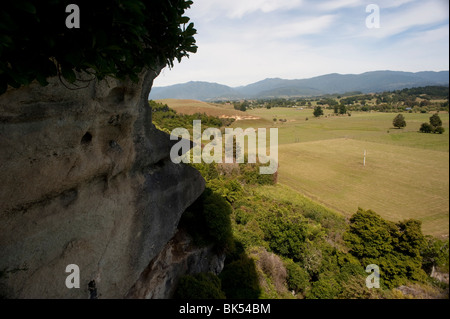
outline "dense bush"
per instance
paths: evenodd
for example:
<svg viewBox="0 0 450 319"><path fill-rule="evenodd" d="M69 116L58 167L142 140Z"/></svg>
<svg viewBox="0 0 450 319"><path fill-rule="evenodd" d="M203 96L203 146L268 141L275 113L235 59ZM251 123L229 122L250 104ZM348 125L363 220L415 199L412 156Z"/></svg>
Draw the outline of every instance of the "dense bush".
<svg viewBox="0 0 450 319"><path fill-rule="evenodd" d="M170 108L166 104L162 104L151 100L150 99L149 104L152 110L152 120L155 125L169 133L176 128L184 128L191 132L192 137L193 120L201 120L202 129L205 129L209 127L215 127L219 128L223 126L228 126L233 123L234 119L221 119L217 117L213 116L209 116L205 114L197 113L191 115L181 114Z"/></svg>
<svg viewBox="0 0 450 319"><path fill-rule="evenodd" d="M254 299L259 297L261 292L259 285L258 277L254 260L242 254L240 259L236 260L225 266L225 267L219 276L222 282L222 288L228 298L233 299Z"/></svg>
<svg viewBox="0 0 450 319"><path fill-rule="evenodd" d="M268 251L261 247L255 247L249 251L249 256L255 260L256 267L260 284L263 288L262 298L270 298L287 295L289 294L287 287L287 270L282 259L277 255Z"/></svg>
<svg viewBox="0 0 450 319"><path fill-rule="evenodd" d="M435 128L433 132L439 134L443 134L445 131L445 129L441 126L439 126Z"/></svg>
<svg viewBox="0 0 450 319"><path fill-rule="evenodd" d="M365 211L360 208L350 219L350 230L344 235L344 239L353 255L359 258L371 257L376 258L391 252L394 248L393 245L393 241L396 240L395 236L391 236L396 232L395 224L391 222L386 221L374 212L370 210Z"/></svg>
<svg viewBox="0 0 450 319"><path fill-rule="evenodd" d="M221 282L219 278L215 275L211 273L200 273L193 275L186 275L181 278L179 282L176 290L174 296L175 299L224 299L226 298L224 293L221 289Z"/></svg>
<svg viewBox="0 0 450 319"><path fill-rule="evenodd" d="M407 282L408 280L419 281L423 281L427 278L422 268L422 261L421 252L424 250L426 242L421 230L421 221L409 220L397 223L390 222L386 221L372 211L365 211L360 209L351 217L349 230L344 235L344 239L352 254L360 260L363 266L371 264L377 264L380 268L380 281L390 288L396 287Z"/></svg>
<svg viewBox="0 0 450 319"><path fill-rule="evenodd" d="M310 284L309 282L310 278L308 272L297 263L296 263L291 259L285 259L285 265L287 272L287 281L288 289L294 291L295 293L304 292L309 288Z"/></svg>
<svg viewBox="0 0 450 319"><path fill-rule="evenodd" d="M221 179L217 178L218 179L211 180L208 185L216 194L220 194L224 198L231 204L233 203L241 197L243 192L243 189L241 185L238 181L232 179L228 180Z"/></svg>
<svg viewBox="0 0 450 319"><path fill-rule="evenodd" d="M439 116L438 114L433 114L430 118L428 123L422 123L421 127L420 127L419 131L423 133L433 133L442 134L446 131L445 130L442 126L442 121Z"/></svg>
<svg viewBox="0 0 450 319"><path fill-rule="evenodd" d="M442 240L435 238L431 236L425 236L425 243L421 254L423 258L423 263L422 261L423 268L427 273L431 273L433 267L437 267L440 271L449 273L449 240Z"/></svg>
<svg viewBox="0 0 450 319"><path fill-rule="evenodd" d="M265 166L257 162L253 164L247 162L247 158L245 158L244 164L239 164L239 170L240 174L239 179L241 181L245 184L256 185L271 185L276 184L277 173L271 174L260 174L259 170L261 166Z"/></svg>
<svg viewBox="0 0 450 319"><path fill-rule="evenodd" d="M207 188L198 200L196 200L186 211L183 215L180 221L180 227L188 230L188 231L198 245L206 245L214 242L216 248L220 250L228 250L233 249L233 239L230 219L231 207L227 201L220 195Z"/></svg>
<svg viewBox="0 0 450 319"><path fill-rule="evenodd" d="M420 128L420 132L425 133L429 133L433 132L433 127L428 123L422 123Z"/></svg>
<svg viewBox="0 0 450 319"><path fill-rule="evenodd" d="M332 299L336 297L340 292L340 286L332 274L325 274L321 279L317 281L312 284L312 289L307 292L306 296L309 299Z"/></svg>
<svg viewBox="0 0 450 319"><path fill-rule="evenodd" d="M427 282L425 270L429 273L434 266L442 270L448 269L448 242L439 241L431 237L425 238L421 231L421 223L413 219L395 223L385 220L374 212L360 209L347 221L341 216L326 208L282 187L261 185L274 183L274 176L261 180L258 173L258 165L232 164L191 164L199 170L206 181L207 190L183 215L180 225L188 229L198 243L206 244L215 243L217 247L225 247L227 256L224 269L220 275L223 290L228 298L379 298L389 296L389 289L414 282ZM365 281L367 274L364 268L370 264L377 264L380 268L381 289L367 289Z"/></svg>
<svg viewBox="0 0 450 319"><path fill-rule="evenodd" d="M297 216L292 216L286 208L280 207L272 207L271 211L265 216L265 219L261 226L264 232L264 239L269 243L269 247L276 253L282 256L290 258L295 261L299 261L303 248L304 243L308 233L308 227L307 222L301 215Z"/></svg>

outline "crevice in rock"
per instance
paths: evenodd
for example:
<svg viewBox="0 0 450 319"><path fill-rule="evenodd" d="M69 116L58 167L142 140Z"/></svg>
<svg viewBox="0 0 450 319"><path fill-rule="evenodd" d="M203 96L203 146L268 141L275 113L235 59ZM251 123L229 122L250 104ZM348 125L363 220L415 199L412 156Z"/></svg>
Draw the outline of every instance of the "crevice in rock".
<svg viewBox="0 0 450 319"><path fill-rule="evenodd" d="M86 132L83 136L80 143L83 145L89 145L92 141L93 136L92 135L90 132Z"/></svg>

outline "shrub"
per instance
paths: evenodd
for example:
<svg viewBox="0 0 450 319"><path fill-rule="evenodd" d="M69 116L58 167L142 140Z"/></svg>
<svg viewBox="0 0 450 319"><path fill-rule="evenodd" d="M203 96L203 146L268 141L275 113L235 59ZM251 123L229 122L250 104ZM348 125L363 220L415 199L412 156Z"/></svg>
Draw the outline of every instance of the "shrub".
<svg viewBox="0 0 450 319"><path fill-rule="evenodd" d="M285 265L287 272L287 281L288 289L296 292L297 293L301 292L305 292L310 285L309 281L310 279L308 272L297 263L296 263L291 259L285 259Z"/></svg>
<svg viewBox="0 0 450 319"><path fill-rule="evenodd" d="M395 230L395 225L382 219L381 216L370 210L366 211L359 208L357 213L354 214L350 219L350 226L348 231L344 235L344 240L350 249L350 253L359 258L370 257L376 258L393 250L393 241L392 234Z"/></svg>
<svg viewBox="0 0 450 319"><path fill-rule="evenodd" d="M305 219L301 216L290 216L281 208L276 208L274 207L272 212L269 213L266 217L262 227L264 232L265 240L269 243L269 247L276 253L286 257L291 258L297 262L300 258L300 257L307 232L307 224Z"/></svg>
<svg viewBox="0 0 450 319"><path fill-rule="evenodd" d="M309 299L332 299L336 297L341 291L339 283L334 279L333 274L327 274L323 273L325 274L321 274L321 278L317 281L312 284L312 289L305 295Z"/></svg>
<svg viewBox="0 0 450 319"><path fill-rule="evenodd" d="M423 260L422 264L425 271L431 274L433 267L438 267L440 270L449 273L449 241L448 239L444 241L430 236L425 236L425 244L422 252Z"/></svg>
<svg viewBox="0 0 450 319"><path fill-rule="evenodd" d="M338 294L337 299L373 299L378 297L378 289L367 289L365 281L365 276L357 275L356 276L352 276L348 278L348 280L341 282L342 291Z"/></svg>
<svg viewBox="0 0 450 319"><path fill-rule="evenodd" d="M176 290L174 296L175 299L225 299L225 295L221 288L221 281L215 274L211 273L199 273L194 275L187 275L182 277L179 282Z"/></svg>
<svg viewBox="0 0 450 319"><path fill-rule="evenodd" d="M180 227L186 229L193 238L196 244L201 246L214 243L217 249L233 250L233 241L230 217L231 211L231 206L222 196L214 192L207 187L204 192L186 211L183 215L180 221Z"/></svg>
<svg viewBox="0 0 450 319"><path fill-rule="evenodd" d="M259 297L261 292L259 285L258 276L254 261L243 254L240 259L232 262L225 266L219 277L222 282L222 289L227 297L230 299L255 299Z"/></svg>
<svg viewBox="0 0 450 319"><path fill-rule="evenodd" d="M220 248L225 248L232 249L233 244L231 225L230 217L231 213L231 206L226 202L224 198L208 189L206 189L203 201L203 212L209 236L213 239L214 243Z"/></svg>
<svg viewBox="0 0 450 319"><path fill-rule="evenodd" d="M287 275L287 271L283 262L280 257L275 254L269 252L263 248L255 248L251 250L250 256L255 259L256 265L264 275L261 274L261 278L258 280L269 282L275 289L276 293L282 295L287 293L286 284Z"/></svg>
<svg viewBox="0 0 450 319"><path fill-rule="evenodd" d="M441 126L436 127L433 131L433 133L443 134L445 131L445 129Z"/></svg>
<svg viewBox="0 0 450 319"><path fill-rule="evenodd" d="M361 209L351 217L349 230L344 235L344 239L347 245L350 249L350 253L360 259L362 266L366 266L370 264L377 264L380 268L381 283L390 288L396 287L405 283L409 280L418 281L426 281L426 275L422 269L422 259L421 252L426 248L426 242L421 230L421 222L416 220L408 220L394 224L394 223L386 221L372 211L365 211Z"/></svg>
<svg viewBox="0 0 450 319"><path fill-rule="evenodd" d="M433 131L433 127L428 123L422 123L420 128L419 131L423 133L431 133Z"/></svg>

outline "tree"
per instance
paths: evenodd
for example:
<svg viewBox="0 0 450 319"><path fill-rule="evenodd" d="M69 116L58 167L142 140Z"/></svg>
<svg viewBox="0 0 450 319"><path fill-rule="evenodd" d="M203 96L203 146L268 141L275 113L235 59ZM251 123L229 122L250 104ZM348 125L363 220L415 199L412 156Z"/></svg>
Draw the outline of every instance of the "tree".
<svg viewBox="0 0 450 319"><path fill-rule="evenodd" d="M432 126L436 128L437 127L438 127L442 126L442 122L438 114L433 114L430 118L429 120L431 125Z"/></svg>
<svg viewBox="0 0 450 319"><path fill-rule="evenodd" d="M345 105L343 104L342 103L339 107L339 114L346 114L347 110Z"/></svg>
<svg viewBox="0 0 450 319"><path fill-rule="evenodd" d="M196 33L194 26L184 14L193 2L188 0L145 1L141 0L113 1L90 1L88 5L81 9L81 27L77 29L68 29L64 22L67 1L60 0L44 1L16 0L0 7L0 94L4 93L9 85L16 88L36 80L42 85L47 85L47 77L59 76L76 87L85 87L85 83L77 78L83 71L89 78L101 80L108 75L119 79L129 78L136 82L143 69L151 69L155 71L166 65L172 68L174 60L180 62L182 58L196 52L197 48L194 37Z"/></svg>
<svg viewBox="0 0 450 319"><path fill-rule="evenodd" d="M339 105L334 105L334 113L337 114L339 113Z"/></svg>
<svg viewBox="0 0 450 319"><path fill-rule="evenodd" d="M322 108L319 106L318 106L314 108L314 110L313 114L315 117L319 117L323 115L324 114Z"/></svg>
<svg viewBox="0 0 450 319"><path fill-rule="evenodd" d="M394 119L393 122L393 126L399 128L399 129L402 128L406 126L406 122L404 116L402 114L398 114Z"/></svg>
<svg viewBox="0 0 450 319"><path fill-rule="evenodd" d="M433 127L428 123L422 123L421 127L420 127L419 131L423 133L429 133L433 132Z"/></svg>

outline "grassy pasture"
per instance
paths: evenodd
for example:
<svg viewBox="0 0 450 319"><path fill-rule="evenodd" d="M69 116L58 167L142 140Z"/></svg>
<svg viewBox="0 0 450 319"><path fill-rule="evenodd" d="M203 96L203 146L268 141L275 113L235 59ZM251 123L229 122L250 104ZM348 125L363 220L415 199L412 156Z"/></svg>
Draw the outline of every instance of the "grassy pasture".
<svg viewBox="0 0 450 319"><path fill-rule="evenodd" d="M352 214L360 207L374 210L385 218L394 221L412 218L422 220L424 233L439 236L449 236L449 115L445 112L440 114L446 132L442 135L418 133L421 123L428 121L431 114L404 113L407 125L404 129L393 129L392 121L396 114L392 113L362 112L353 112L351 116L333 116L331 110L325 110L325 117L313 118L312 109L278 108L250 110L246 112L234 110L232 105L220 105L190 100L170 100L158 100L183 114L203 113L216 116L239 116L240 120L233 123L232 127L278 128L279 142L279 174L278 179L281 186L303 194L312 199L347 216ZM362 166L364 150L367 151L366 167ZM277 188L276 196L283 196ZM283 124L279 119L287 119ZM257 118L245 119L244 116Z"/></svg>

